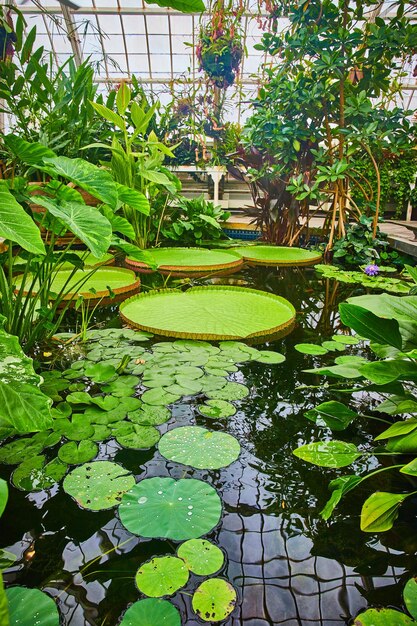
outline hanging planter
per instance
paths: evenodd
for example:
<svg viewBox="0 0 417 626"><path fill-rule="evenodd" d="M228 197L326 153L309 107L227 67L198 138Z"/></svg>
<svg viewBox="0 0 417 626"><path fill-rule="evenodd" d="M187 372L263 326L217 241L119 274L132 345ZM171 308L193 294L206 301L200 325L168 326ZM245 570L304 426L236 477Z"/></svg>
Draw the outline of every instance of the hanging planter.
<svg viewBox="0 0 417 626"><path fill-rule="evenodd" d="M218 88L225 89L233 84L239 71L240 65L243 55L243 48L239 39L230 31L220 28L214 30L211 26L200 31L200 40L196 50L196 54L200 65L200 69L204 71L213 84Z"/></svg>

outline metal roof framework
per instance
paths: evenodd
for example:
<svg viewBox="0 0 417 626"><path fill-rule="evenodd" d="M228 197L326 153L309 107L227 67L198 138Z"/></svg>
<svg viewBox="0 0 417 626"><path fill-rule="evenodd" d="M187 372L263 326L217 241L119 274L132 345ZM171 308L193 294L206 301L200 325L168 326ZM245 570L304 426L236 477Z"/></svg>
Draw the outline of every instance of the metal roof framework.
<svg viewBox="0 0 417 626"><path fill-rule="evenodd" d="M52 51L56 65L62 65L72 54L78 64L88 58L96 68L96 79L103 91L110 86L134 75L165 104L169 102L174 94L184 93L188 85L196 89L204 82L194 54L195 44L201 17L197 14L185 14L171 9L147 4L142 0L76 0L79 10L73 10L55 0L31 0L26 4L16 0L16 4L25 16L29 30L35 24L37 28L37 43ZM226 114L226 118L239 122L246 117L249 100L253 97L260 82L262 65L272 60L254 47L261 40L263 32L260 22L267 18L254 11L253 0L245 0L245 11L242 18L244 38L243 43L247 52L236 85L228 89L230 102L234 104ZM396 105L417 109L417 82L413 75L414 60L404 67L405 76L403 80L402 94L398 96ZM390 17L391 4L389 0L382 3L368 15L368 19L374 19L376 15L386 18ZM278 29L284 29L289 21L282 17L279 21Z"/></svg>

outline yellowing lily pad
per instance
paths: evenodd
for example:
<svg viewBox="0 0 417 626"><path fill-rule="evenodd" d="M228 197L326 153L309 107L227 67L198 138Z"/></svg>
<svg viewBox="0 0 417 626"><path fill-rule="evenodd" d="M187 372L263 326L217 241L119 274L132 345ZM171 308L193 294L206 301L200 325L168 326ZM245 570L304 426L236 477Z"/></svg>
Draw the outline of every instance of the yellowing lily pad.
<svg viewBox="0 0 417 626"><path fill-rule="evenodd" d="M233 586L225 580L220 578L213 578L203 582L196 590L193 596L192 603L192 607L196 614L203 620L209 623L223 621L231 614L235 607L237 598L236 592Z"/></svg>

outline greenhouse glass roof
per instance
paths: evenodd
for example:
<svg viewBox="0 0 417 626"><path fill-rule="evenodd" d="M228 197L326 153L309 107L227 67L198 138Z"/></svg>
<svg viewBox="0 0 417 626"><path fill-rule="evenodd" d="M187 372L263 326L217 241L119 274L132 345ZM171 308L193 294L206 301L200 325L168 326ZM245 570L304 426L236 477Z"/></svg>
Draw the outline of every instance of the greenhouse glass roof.
<svg viewBox="0 0 417 626"><path fill-rule="evenodd" d="M102 90L134 75L164 103L171 100L173 94L189 91L191 86L197 90L203 80L194 51L200 20L205 18L197 14L188 14L146 3L142 0L75 0L77 10L67 8L55 0L16 0L15 4L24 14L29 29L36 24L37 30L37 44L52 52L56 64L60 65L74 53L79 61L89 58L96 70L96 80L103 85ZM265 18L259 11L256 0L245 0L245 10L243 17L244 44L247 54L243 61L238 81L229 90L229 101L233 103L226 117L239 122L244 117L250 100L262 79L261 68L272 61L254 47L262 37ZM416 79L413 75L414 61L404 66L403 95L398 97L396 104L408 108L417 109L417 88ZM382 18L390 16L390 1L380 4L379 14ZM278 21L278 29L284 29L288 22L284 17Z"/></svg>

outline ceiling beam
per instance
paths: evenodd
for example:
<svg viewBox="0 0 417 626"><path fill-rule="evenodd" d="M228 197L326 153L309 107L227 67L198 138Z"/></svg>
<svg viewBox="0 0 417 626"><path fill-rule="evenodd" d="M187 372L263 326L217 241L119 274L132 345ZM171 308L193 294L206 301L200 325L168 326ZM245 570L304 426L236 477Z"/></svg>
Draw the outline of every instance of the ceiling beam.
<svg viewBox="0 0 417 626"><path fill-rule="evenodd" d="M72 12L68 7L63 4L61 6L61 10L65 23L67 36L70 42L72 50L74 57L75 65L80 66L82 62L82 53L76 25L73 19Z"/></svg>

